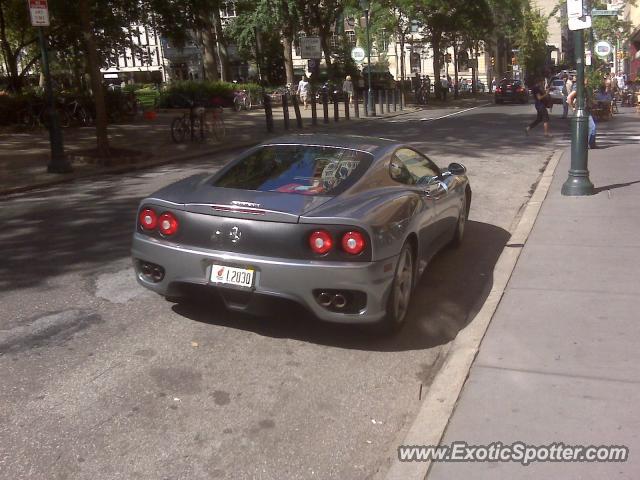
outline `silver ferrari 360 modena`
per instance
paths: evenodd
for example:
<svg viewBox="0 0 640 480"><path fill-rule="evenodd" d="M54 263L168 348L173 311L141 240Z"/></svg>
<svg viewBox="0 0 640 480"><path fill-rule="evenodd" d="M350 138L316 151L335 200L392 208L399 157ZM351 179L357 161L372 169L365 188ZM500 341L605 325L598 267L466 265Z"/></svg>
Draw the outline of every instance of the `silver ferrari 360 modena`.
<svg viewBox="0 0 640 480"><path fill-rule="evenodd" d="M271 299L297 302L323 321L376 325L386 331L398 331L405 322L412 291L433 256L445 246L462 242L471 201L471 191L465 167L455 162L441 169L423 153L398 141L368 137L316 134L287 136L252 147L214 174L195 175L172 184L143 199L139 207L132 248L136 277L144 287L176 300L188 300L186 285L199 285L219 294L227 308L260 314L268 312Z"/></svg>

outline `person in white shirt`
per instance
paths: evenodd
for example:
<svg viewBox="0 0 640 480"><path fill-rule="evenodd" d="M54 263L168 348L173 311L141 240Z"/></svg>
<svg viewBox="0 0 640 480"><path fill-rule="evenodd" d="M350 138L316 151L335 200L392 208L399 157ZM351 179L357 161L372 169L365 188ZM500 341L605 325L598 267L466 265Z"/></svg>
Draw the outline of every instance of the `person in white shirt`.
<svg viewBox="0 0 640 480"><path fill-rule="evenodd" d="M446 102L447 93L449 89L449 83L446 77L443 76L441 79L441 88L442 100Z"/></svg>
<svg viewBox="0 0 640 480"><path fill-rule="evenodd" d="M354 86L353 85L351 76L347 75L343 83L342 89L344 94L346 95L349 101L349 105L353 103Z"/></svg>
<svg viewBox="0 0 640 480"><path fill-rule="evenodd" d="M625 75L621 72L619 72L616 78L617 86L620 91L624 90L624 89L626 85L626 80Z"/></svg>
<svg viewBox="0 0 640 480"><path fill-rule="evenodd" d="M300 80L298 84L297 92L299 96L301 101L304 105L304 109L307 110L308 106L309 87L309 83L304 75L303 75Z"/></svg>

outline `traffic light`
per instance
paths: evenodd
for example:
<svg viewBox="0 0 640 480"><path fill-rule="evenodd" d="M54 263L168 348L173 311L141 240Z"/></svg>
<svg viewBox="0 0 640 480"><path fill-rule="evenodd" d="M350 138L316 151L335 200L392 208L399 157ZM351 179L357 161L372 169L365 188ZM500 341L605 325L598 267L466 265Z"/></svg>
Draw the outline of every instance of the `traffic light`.
<svg viewBox="0 0 640 480"><path fill-rule="evenodd" d="M495 59L496 61L495 57L492 56L491 59L491 66L494 67L495 67L496 62Z"/></svg>

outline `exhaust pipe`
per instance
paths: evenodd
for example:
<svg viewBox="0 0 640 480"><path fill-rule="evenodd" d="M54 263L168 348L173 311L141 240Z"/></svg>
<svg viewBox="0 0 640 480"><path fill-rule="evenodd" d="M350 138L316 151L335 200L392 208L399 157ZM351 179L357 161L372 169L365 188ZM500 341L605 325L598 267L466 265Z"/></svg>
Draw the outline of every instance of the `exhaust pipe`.
<svg viewBox="0 0 640 480"><path fill-rule="evenodd" d="M318 296L317 300L320 305L326 308L330 307L335 298L331 296L331 295L325 292L321 292Z"/></svg>
<svg viewBox="0 0 640 480"><path fill-rule="evenodd" d="M340 294L336 294L333 300L333 306L337 309L342 309L347 305L347 301L344 295Z"/></svg>

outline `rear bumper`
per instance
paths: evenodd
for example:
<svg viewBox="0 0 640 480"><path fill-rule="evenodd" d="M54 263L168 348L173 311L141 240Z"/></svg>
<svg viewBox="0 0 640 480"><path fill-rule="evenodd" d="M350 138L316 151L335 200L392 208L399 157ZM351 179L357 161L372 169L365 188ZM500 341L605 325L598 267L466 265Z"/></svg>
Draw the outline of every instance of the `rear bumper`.
<svg viewBox="0 0 640 480"><path fill-rule="evenodd" d="M137 279L141 285L159 294L169 296L179 295L182 285L201 285L218 290L229 308L257 313L268 313L264 297L274 297L296 302L322 320L341 323L371 323L381 320L386 312L386 304L397 261L395 257L376 262L326 262L311 260L298 260L280 259L185 247L135 233L132 250ZM238 267L250 267L256 271L255 288L251 291L214 286L209 281L212 263ZM331 311L319 304L313 292L322 289L358 291L366 294L366 306L357 313L342 313ZM138 269L138 261L150 262L164 267L164 278L156 283L147 280Z"/></svg>

